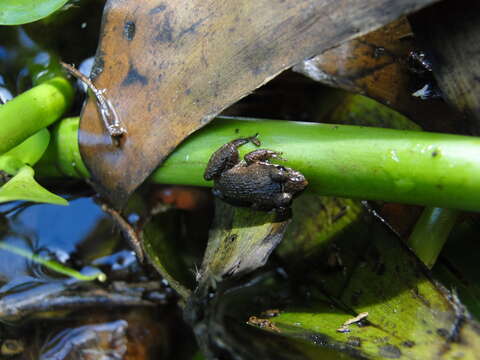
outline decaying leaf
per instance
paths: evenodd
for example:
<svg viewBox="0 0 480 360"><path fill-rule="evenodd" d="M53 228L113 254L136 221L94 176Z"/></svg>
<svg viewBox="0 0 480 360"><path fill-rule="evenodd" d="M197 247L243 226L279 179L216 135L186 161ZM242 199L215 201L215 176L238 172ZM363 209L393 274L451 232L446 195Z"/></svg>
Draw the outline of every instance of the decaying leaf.
<svg viewBox="0 0 480 360"><path fill-rule="evenodd" d="M326 348L316 349L307 343L299 343L295 340L272 337L268 334L257 333L243 322L228 316L232 299L228 294L238 286L242 287L239 279L264 265L271 253L283 238L289 219L279 218L278 214L257 211L247 208L234 207L217 199L215 208L216 214L202 266L197 276L198 287L189 299L184 310L186 320L192 325L200 347L207 357L213 359L224 357L235 359L253 359L259 356L263 359L278 358L280 352L282 359L311 359L328 356L335 356L334 350ZM251 316L248 323L266 327L274 331L278 331L268 319L263 319ZM233 297L235 302L242 298ZM350 358L341 354L340 358ZM237 307L238 303L231 308ZM246 342L249 346L245 347Z"/></svg>
<svg viewBox="0 0 480 360"><path fill-rule="evenodd" d="M82 115L79 138L82 155L100 191L116 205L122 204L128 196L169 154L187 136L207 123L222 110L281 72L302 60L345 41L362 35L431 3L436 0L371 0L367 1L343 0L272 1L262 0L224 1L216 0L154 0L147 2L120 0L109 0L105 9L101 39L94 70L95 84L99 89L104 88L127 132L118 146L111 139L97 113L94 102L89 101Z"/></svg>
<svg viewBox="0 0 480 360"><path fill-rule="evenodd" d="M311 205L292 221L292 229L304 228L306 233L302 238L294 231L287 234L282 245L280 254L290 279L272 289L273 293L283 290L286 294L255 301L266 307L280 308L279 314L269 319L283 336L306 339L316 344L338 347L342 351L353 352L360 358L450 359L462 355L464 359L475 358L479 346L478 337L479 325L471 317L454 293L448 291L433 280L430 273L390 230L364 212L361 216L351 217L357 212L352 208L346 208L339 221L343 226L319 226L320 232L312 225L316 218L327 218L323 223L328 223L328 214L337 219L336 208L342 201L337 203L311 196L305 203L317 203L317 207ZM296 247L311 248L307 256L301 257ZM294 209L304 205L302 198L294 204ZM254 309L256 305L250 304L242 309ZM361 321L351 325L352 318ZM339 332L339 326L350 323ZM330 229L332 237L324 233ZM261 290L257 289L257 296L261 297ZM333 255L336 261L330 261Z"/></svg>
<svg viewBox="0 0 480 360"><path fill-rule="evenodd" d="M351 355L355 352L342 352L330 343L326 346L317 346L304 339L284 336L276 331L258 329L254 326L246 324L248 317L242 321L240 314L244 314L246 305L250 310L255 305L251 300L260 297L258 286L251 289L247 286L241 286L225 291L225 289L207 301L196 304L199 317L192 323L200 348L207 359L222 359L249 360L261 359L270 360L278 359L287 360L305 360L310 359L343 360L359 358Z"/></svg>
<svg viewBox="0 0 480 360"><path fill-rule="evenodd" d="M227 278L248 274L264 265L271 253L282 240L289 221L288 219L282 219L274 212L255 211L249 208L242 208L229 205L220 200L216 200L215 207L215 218L210 235L202 266L198 275L199 288L203 287L215 289L217 283Z"/></svg>
<svg viewBox="0 0 480 360"><path fill-rule="evenodd" d="M360 351L370 358L442 358L449 359L462 354L465 359L473 359L478 351L478 324L472 320L456 297L430 280L429 275L418 261L402 247L401 243L391 235L387 235L378 225L374 225L364 251L356 254L350 252L342 254L345 271L339 269L334 277L324 274L322 283L318 282L319 272L310 273L305 284L310 294L310 301L289 306L278 316L272 320L273 324L291 336L303 336L314 333L328 337L332 341L344 342L346 346ZM350 318L349 311L356 313L369 312L368 321L360 326L350 325L347 332L337 332L338 325Z"/></svg>
<svg viewBox="0 0 480 360"><path fill-rule="evenodd" d="M453 108L461 112L467 119L469 132L476 135L480 135L480 70L479 66L480 58L480 2L445 1L428 9L411 18L412 27L422 46L430 58L434 75L445 99Z"/></svg>
<svg viewBox="0 0 480 360"><path fill-rule="evenodd" d="M143 248L146 256L157 271L181 297L181 305L191 294L190 288L192 275L187 273L187 269L182 262L178 252L174 246L175 240L174 236L169 236L174 223L174 218L172 213L168 211L159 215L160 219L152 220L148 221L142 228L141 235ZM159 227L159 223L163 225Z"/></svg>
<svg viewBox="0 0 480 360"><path fill-rule="evenodd" d="M410 69L409 58L410 52L416 49L412 31L407 20L403 18L366 35L347 42L305 61L298 64L292 69L322 83L370 97L400 112L419 124L426 130L446 132L458 132L461 121L460 114L453 112L441 99L436 99L425 101L413 96L412 92L425 85L425 81Z"/></svg>

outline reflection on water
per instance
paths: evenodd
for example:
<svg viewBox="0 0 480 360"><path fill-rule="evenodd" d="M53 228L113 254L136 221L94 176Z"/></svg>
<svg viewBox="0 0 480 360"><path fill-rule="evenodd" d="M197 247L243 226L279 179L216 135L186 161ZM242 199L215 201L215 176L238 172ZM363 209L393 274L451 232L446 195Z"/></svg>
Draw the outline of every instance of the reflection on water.
<svg viewBox="0 0 480 360"><path fill-rule="evenodd" d="M81 198L70 202L70 206L66 207L44 204L27 205L23 203L7 203L0 206L1 221L0 242L41 256L71 266L71 254L77 250L77 246L93 231L105 216L97 205L89 198ZM13 319L28 313L28 309L34 309L42 300L54 294L58 294L79 281L73 278L66 278L45 268L32 260L3 249L0 252L0 316L4 319ZM85 271L96 271L86 267Z"/></svg>
<svg viewBox="0 0 480 360"><path fill-rule="evenodd" d="M11 203L0 205L0 243L37 255L79 272L85 276L91 276L101 271L107 275L107 282L85 281L62 274L31 259L0 248L0 360L5 356L14 359L129 359L133 360L165 358L188 359L196 348L190 329L183 322L176 304L176 295L159 280L155 272L145 272L114 226L111 220L90 197L71 200L68 207L41 204ZM182 343L182 350L178 350L177 342Z"/></svg>
<svg viewBox="0 0 480 360"><path fill-rule="evenodd" d="M127 345L126 332L128 324L125 320L119 320L114 322L92 325L88 325L70 329L66 329L58 334L45 344L39 360L65 360L88 359L109 359L114 360L119 359L123 359L127 349Z"/></svg>
<svg viewBox="0 0 480 360"><path fill-rule="evenodd" d="M45 204L23 206L19 203L1 204L0 209L2 218L0 233L0 241L5 242L13 246L17 247L52 258L62 263L66 263L70 258L72 253L77 250L77 246L90 234L105 216L97 204L90 198L81 198L70 202L70 206L65 207ZM4 250L0 250L0 284L12 281L18 282L20 278L35 277L35 266L27 259Z"/></svg>

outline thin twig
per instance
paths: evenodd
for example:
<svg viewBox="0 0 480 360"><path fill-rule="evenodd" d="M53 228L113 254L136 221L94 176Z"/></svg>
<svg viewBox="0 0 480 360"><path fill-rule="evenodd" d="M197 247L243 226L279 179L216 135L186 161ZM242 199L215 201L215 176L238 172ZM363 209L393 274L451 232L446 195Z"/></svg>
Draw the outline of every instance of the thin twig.
<svg viewBox="0 0 480 360"><path fill-rule="evenodd" d="M106 203L100 199L95 200L100 204L103 211L110 215L115 224L119 227L122 233L133 249L136 255L139 262L143 264L144 258L144 251L142 246L142 242L139 235L131 224L117 211L111 207Z"/></svg>
<svg viewBox="0 0 480 360"><path fill-rule="evenodd" d="M102 119L107 130L112 138L117 138L126 134L127 134L127 130L122 123L113 106L109 100L105 97L105 89L97 89L90 79L74 67L70 65L60 61L60 63L70 74L84 83L92 92L95 98L99 114Z"/></svg>

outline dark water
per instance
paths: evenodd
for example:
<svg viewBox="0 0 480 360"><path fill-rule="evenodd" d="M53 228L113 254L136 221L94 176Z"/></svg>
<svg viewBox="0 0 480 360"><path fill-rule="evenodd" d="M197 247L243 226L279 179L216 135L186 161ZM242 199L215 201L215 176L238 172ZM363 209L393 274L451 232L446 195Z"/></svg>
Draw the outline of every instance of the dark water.
<svg viewBox="0 0 480 360"><path fill-rule="evenodd" d="M13 253L9 250L0 250L0 358L32 359L127 359L182 358L190 358L195 347L190 331L184 324L174 299L167 289L157 288L149 293L151 299L155 299L153 305L143 306L139 303L129 306L122 306L123 296L129 292L135 296L134 292L139 286L128 288L128 284L140 282L147 284L162 284L156 274L146 274L138 264L135 257L108 217L91 198L80 198L73 201L66 207L56 205L9 203L0 205L0 219L1 223L0 244L5 244L40 255L86 274L100 269L109 275L107 282L89 281L84 282L68 277L25 257ZM104 303L84 305L101 291L113 298L102 298ZM183 351L174 350L174 345L180 340L186 344ZM66 299L71 303L66 310L58 305ZM146 291L141 288L141 296L136 300L141 301Z"/></svg>
<svg viewBox="0 0 480 360"><path fill-rule="evenodd" d="M82 198L70 202L70 206L60 206L44 204L37 204L23 207L21 203L9 203L0 206L0 213L3 213L2 223L1 241L26 250L37 252L42 249L47 249L51 252L62 262L66 262L77 247L96 227L106 216L91 198ZM11 281L19 277L28 275L31 271L29 264L23 257L4 250L0 250L0 278L5 282Z"/></svg>

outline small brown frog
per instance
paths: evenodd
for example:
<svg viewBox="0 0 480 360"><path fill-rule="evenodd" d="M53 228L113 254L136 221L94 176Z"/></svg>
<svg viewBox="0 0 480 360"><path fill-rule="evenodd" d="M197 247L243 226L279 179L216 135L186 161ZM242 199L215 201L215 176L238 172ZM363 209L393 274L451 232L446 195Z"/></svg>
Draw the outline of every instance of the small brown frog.
<svg viewBox="0 0 480 360"><path fill-rule="evenodd" d="M255 209L268 211L274 209L280 212L286 211L289 207L294 196L304 190L308 183L304 176L299 172L287 167L270 163L268 159L275 158L283 160L278 152L265 149L258 149L245 155L244 160L240 161L238 148L246 143L251 142L258 146L261 146L256 134L254 137L236 139L222 146L211 156L204 174L205 180L214 180L213 194L228 203L238 206L249 206Z"/></svg>

